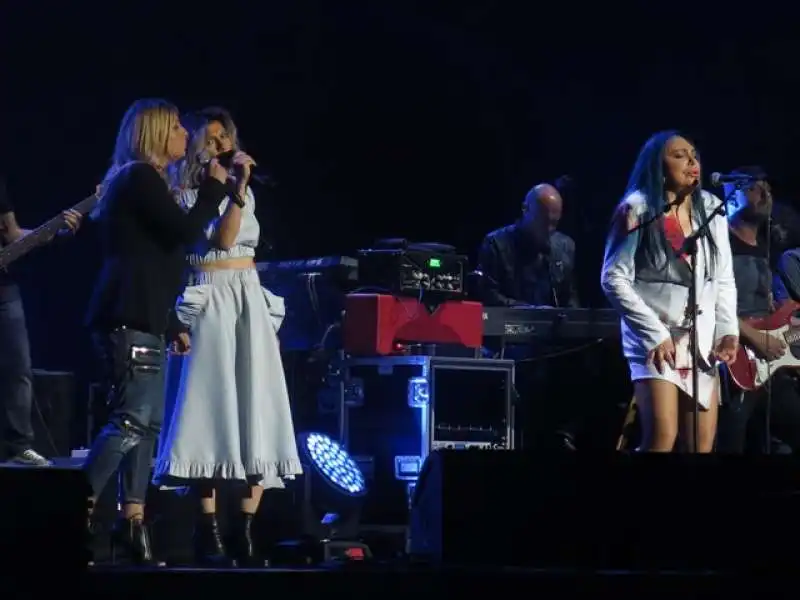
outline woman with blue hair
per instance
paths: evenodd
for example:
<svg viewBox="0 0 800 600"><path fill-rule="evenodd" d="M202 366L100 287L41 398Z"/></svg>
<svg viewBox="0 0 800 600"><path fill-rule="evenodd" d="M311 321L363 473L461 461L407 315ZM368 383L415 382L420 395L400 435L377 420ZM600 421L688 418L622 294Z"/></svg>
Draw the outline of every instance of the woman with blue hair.
<svg viewBox="0 0 800 600"><path fill-rule="evenodd" d="M696 267L694 274L683 248L684 240L697 230L719 204L720 200L700 187L701 165L697 150L691 142L674 130L654 134L642 147L630 177L626 193L616 210L607 243L601 281L604 292L620 315L624 353L629 365L642 423L642 451L672 452L679 440L683 451L706 453L713 451L719 400L717 362L731 363L737 354L739 330L736 308L736 295L727 225L725 218L714 218L698 241ZM690 347L691 313L689 304L692 276L697 281L697 350ZM692 369L696 360L699 372L699 389L693 390ZM698 415L696 440L693 434L695 413Z"/></svg>

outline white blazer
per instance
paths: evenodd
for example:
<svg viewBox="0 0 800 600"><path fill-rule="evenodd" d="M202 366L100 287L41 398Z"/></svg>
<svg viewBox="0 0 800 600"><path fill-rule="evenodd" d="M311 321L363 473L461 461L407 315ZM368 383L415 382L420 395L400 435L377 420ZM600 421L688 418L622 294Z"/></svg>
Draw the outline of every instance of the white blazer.
<svg viewBox="0 0 800 600"><path fill-rule="evenodd" d="M613 227L607 243L600 284L610 302L620 315L623 350L629 360L644 360L650 351L670 337L670 328L687 326L689 287L672 282L666 277L661 281L644 281L636 275L636 256L640 246L640 230L629 233L624 228ZM698 247L697 266L694 276L697 282L699 313L697 327L699 352L701 357L709 357L716 342L725 335L739 335L737 312L737 301L727 220L722 216L715 216L709 229L718 251L714 267L709 260L711 249L705 237ZM630 194L621 201L618 211L628 215L628 230L644 221L647 210L646 198L638 191ZM719 198L703 190L701 196L705 203L706 214L710 214L720 203ZM657 222L646 226L662 226ZM695 224L695 230L699 225L699 219Z"/></svg>

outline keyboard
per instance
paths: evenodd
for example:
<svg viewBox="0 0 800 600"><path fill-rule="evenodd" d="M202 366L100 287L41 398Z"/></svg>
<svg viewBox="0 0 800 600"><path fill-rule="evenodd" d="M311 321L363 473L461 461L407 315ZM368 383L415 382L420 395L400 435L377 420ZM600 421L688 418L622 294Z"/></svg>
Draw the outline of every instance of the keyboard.
<svg viewBox="0 0 800 600"><path fill-rule="evenodd" d="M483 338L502 338L508 343L521 343L538 339L584 339L620 337L620 323L618 314L612 309L548 308L521 307L517 308L505 307L483 307Z"/></svg>
<svg viewBox="0 0 800 600"><path fill-rule="evenodd" d="M347 281L358 281L358 259L346 256L329 256L325 257L257 263L256 268L262 276L271 277L317 273L324 275L331 275L335 278Z"/></svg>

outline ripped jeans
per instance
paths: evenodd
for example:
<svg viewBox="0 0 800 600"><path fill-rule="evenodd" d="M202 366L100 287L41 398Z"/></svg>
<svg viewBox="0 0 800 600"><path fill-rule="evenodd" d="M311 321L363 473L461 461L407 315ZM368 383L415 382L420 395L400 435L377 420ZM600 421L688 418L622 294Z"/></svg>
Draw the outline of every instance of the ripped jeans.
<svg viewBox="0 0 800 600"><path fill-rule="evenodd" d="M94 498L98 498L111 477L119 471L119 498L122 503L144 504L149 483L152 463L164 413L165 346L162 337L128 328L119 328L107 333L95 333L92 338L102 365L107 385L110 414L108 422L95 440L85 464L84 469L93 491Z"/></svg>

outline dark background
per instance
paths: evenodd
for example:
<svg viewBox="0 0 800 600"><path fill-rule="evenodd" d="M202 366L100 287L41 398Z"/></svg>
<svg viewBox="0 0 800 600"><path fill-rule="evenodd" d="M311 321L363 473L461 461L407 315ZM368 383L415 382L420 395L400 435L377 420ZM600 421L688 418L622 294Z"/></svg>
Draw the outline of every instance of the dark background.
<svg viewBox="0 0 800 600"><path fill-rule="evenodd" d="M218 103L232 110L248 150L275 174L279 187L258 194L259 215L274 247L259 260L350 254L377 238L392 236L451 243L473 257L484 234L515 219L525 192L535 183L569 173L578 185L569 197L563 229L577 239L583 298L588 305L604 305L597 286L603 239L610 210L620 197L640 144L657 129L680 128L697 141L707 173L750 163L762 163L772 174L778 196L789 202L800 184L797 173L798 40L791 42L753 10L736 13L730 25L701 19L693 5L655 5L635 11L563 5L558 13L537 3L364 1L345 2L179 3L6 3L0 14L3 164L21 225L32 227L90 194L106 169L120 118L133 99L145 96L165 96L187 110ZM91 366L82 318L98 263L90 226L75 240L38 251L14 268L24 287L35 366L74 370L89 379Z"/></svg>

